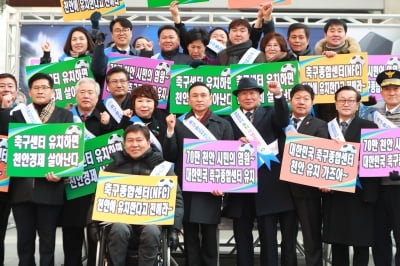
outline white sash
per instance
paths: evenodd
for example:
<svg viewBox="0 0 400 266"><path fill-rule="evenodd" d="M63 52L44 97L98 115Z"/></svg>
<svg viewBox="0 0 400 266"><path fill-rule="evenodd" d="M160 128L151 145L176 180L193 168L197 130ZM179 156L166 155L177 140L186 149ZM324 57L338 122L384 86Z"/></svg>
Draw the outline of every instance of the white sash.
<svg viewBox="0 0 400 266"><path fill-rule="evenodd" d="M394 124L384 116L380 113L378 111L374 111L369 114L372 116L373 122L378 125L379 128L383 128L388 129L392 128L396 128L398 127Z"/></svg>
<svg viewBox="0 0 400 266"><path fill-rule="evenodd" d="M120 123L123 116L123 111L119 104L117 102L113 97L109 97L105 99L104 102L105 107L107 110L117 123Z"/></svg>
<svg viewBox="0 0 400 266"><path fill-rule="evenodd" d="M336 118L335 118L328 122L328 128L329 134L332 140L333 139L337 139L337 140L345 142L346 141L341 130L337 121Z"/></svg>
<svg viewBox="0 0 400 266"><path fill-rule="evenodd" d="M231 113L230 115L235 123L247 139L251 141L256 141L257 145L258 159L262 160L259 165L259 168L263 163L267 163L268 168L269 166L269 162L266 162L264 158L266 156L270 157L273 156L272 160L279 162L275 155L277 155L279 152L278 142L276 138L272 143L268 145L262 137L254 126L250 121L239 108L237 110Z"/></svg>
<svg viewBox="0 0 400 266"><path fill-rule="evenodd" d="M150 176L166 176L173 165L173 163L166 161L164 161L155 167L150 174Z"/></svg>
<svg viewBox="0 0 400 266"><path fill-rule="evenodd" d="M248 49L239 61L238 64L250 64L254 62L257 57L257 56L262 52L252 47Z"/></svg>
<svg viewBox="0 0 400 266"><path fill-rule="evenodd" d="M217 140L213 134L198 120L196 119L194 115L187 119L183 119L185 115L182 115L179 119L198 139L203 140Z"/></svg>
<svg viewBox="0 0 400 266"><path fill-rule="evenodd" d="M150 135L150 139L151 143L153 143L162 153L162 146L158 139L157 139L151 131L150 129L149 131ZM130 122L131 121L135 124L140 124L145 125L139 117L135 115L130 118Z"/></svg>
<svg viewBox="0 0 400 266"><path fill-rule="evenodd" d="M97 137L85 127L87 126L85 124L84 131L84 139L87 140ZM75 112L71 111L73 114L73 121L76 123L84 123L79 115ZM76 109L74 108L70 109L72 110Z"/></svg>
<svg viewBox="0 0 400 266"><path fill-rule="evenodd" d="M27 124L42 124L42 122L39 116L32 103L27 106L21 106L21 112Z"/></svg>
<svg viewBox="0 0 400 266"><path fill-rule="evenodd" d="M218 41L214 39L211 39L208 44L207 47L211 50L218 54L218 53L226 48L226 46L225 46Z"/></svg>

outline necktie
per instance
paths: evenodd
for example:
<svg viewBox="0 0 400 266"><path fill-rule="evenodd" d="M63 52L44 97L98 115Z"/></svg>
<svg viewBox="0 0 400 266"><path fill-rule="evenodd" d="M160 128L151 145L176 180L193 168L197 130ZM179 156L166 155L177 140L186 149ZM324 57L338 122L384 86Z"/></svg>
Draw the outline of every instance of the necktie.
<svg viewBox="0 0 400 266"><path fill-rule="evenodd" d="M253 113L249 111L245 113L245 116L251 121L252 114Z"/></svg>
<svg viewBox="0 0 400 266"><path fill-rule="evenodd" d="M296 118L292 118L293 124L293 126L297 129L298 129L298 125L301 120L301 119Z"/></svg>
<svg viewBox="0 0 400 266"><path fill-rule="evenodd" d="M340 122L340 124L342 131L343 135L345 135L348 125L348 123L346 122Z"/></svg>
<svg viewBox="0 0 400 266"><path fill-rule="evenodd" d="M393 114L389 111L386 111L386 116L391 116Z"/></svg>
<svg viewBox="0 0 400 266"><path fill-rule="evenodd" d="M82 122L85 122L87 120L88 116L87 114L82 114L81 117Z"/></svg>

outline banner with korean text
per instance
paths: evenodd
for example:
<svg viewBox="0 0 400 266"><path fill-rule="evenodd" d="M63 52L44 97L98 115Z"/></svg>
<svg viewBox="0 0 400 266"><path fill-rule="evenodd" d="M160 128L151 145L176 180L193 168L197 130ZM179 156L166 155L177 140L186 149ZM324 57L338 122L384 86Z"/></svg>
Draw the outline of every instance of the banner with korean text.
<svg viewBox="0 0 400 266"><path fill-rule="evenodd" d="M220 140L216 141L210 140L188 139L184 139L183 168L183 191L210 192L214 190L218 190L222 192L239 193L256 193L258 189L257 154L257 148L255 142L245 143L238 141Z"/></svg>
<svg viewBox="0 0 400 266"><path fill-rule="evenodd" d="M391 129L362 129L361 132L360 161L360 177L387 177L392 176L400 179L400 128L395 128Z"/></svg>
<svg viewBox="0 0 400 266"><path fill-rule="evenodd" d="M72 0L60 0L60 5L62 10L63 16L63 20L67 22L70 21L77 20L86 19L90 18L91 14L96 11L101 13L105 16L117 15L119 14L126 13L126 5L124 0L95 0L97 1L89 0L78 0L80 1Z"/></svg>
<svg viewBox="0 0 400 266"><path fill-rule="evenodd" d="M97 186L94 205L92 219L100 221L125 223L128 224L146 224L169 225L174 223L175 204L176 200L177 180L177 176L148 176L132 175L108 172L100 171L99 178Z"/></svg>
<svg viewBox="0 0 400 266"><path fill-rule="evenodd" d="M351 54L339 54L329 58L323 55L313 56L300 56L299 60L300 68L300 82L309 85L314 89L315 95L314 103L334 103L334 94L340 87L347 86L352 86L362 94L362 100L367 100L368 96L368 58L367 53L353 53Z"/></svg>
<svg viewBox="0 0 400 266"><path fill-rule="evenodd" d="M7 145L8 147L7 141L8 137L3 135L0 135L0 192L8 192L9 186L9 176L8 176L6 167L7 161Z"/></svg>
<svg viewBox="0 0 400 266"><path fill-rule="evenodd" d="M47 173L52 172L59 177L80 176L83 172L83 164L84 141L83 132L84 128L82 123L59 123L39 124L11 123L9 125L7 165L7 174L12 177L39 177L44 178Z"/></svg>
<svg viewBox="0 0 400 266"><path fill-rule="evenodd" d="M118 66L124 68L129 74L129 92L134 88L143 84L152 85L156 90L158 94L159 100L157 108L166 109L169 94L170 80L170 74L172 61L142 57L138 57L126 55L122 55L118 53L110 53L109 56L107 71L112 68ZM102 99L108 98L109 92L106 82L104 85Z"/></svg>
<svg viewBox="0 0 400 266"><path fill-rule="evenodd" d="M195 82L203 82L211 89L212 97L212 101L211 110L218 115L228 115L231 111L231 89L229 67L225 66L218 66L206 65L193 68L187 65L172 65L171 76L170 111L172 113L186 113L191 109L188 103L188 88Z"/></svg>
<svg viewBox="0 0 400 266"><path fill-rule="evenodd" d="M76 91L75 86L77 82L83 78L88 77L93 78L93 74L90 68L90 57L82 57L76 59L55 63L26 66L26 71L27 79L31 78L35 74L39 72L49 74L53 78L54 82L54 88L55 90L54 97L56 105L62 108L68 108L76 103Z"/></svg>
<svg viewBox="0 0 400 266"><path fill-rule="evenodd" d="M85 141L84 160L84 171L82 176L70 176L68 185L66 187L66 196L68 200L91 194L95 192L98 178L98 173L105 168L108 164L112 162L111 154L115 152L123 150L123 130L117 130Z"/></svg>
<svg viewBox="0 0 400 266"><path fill-rule="evenodd" d="M290 91L295 85L299 83L299 76L298 61L286 61L284 62L273 62L257 64L234 64L230 65L231 81L231 85L232 91L235 91L240 80L244 77L251 77L256 80L258 84L264 88L264 92L261 96L261 106L272 106L274 102L272 93L268 93L268 82L273 81L279 82L282 89L283 89L283 93L286 99L290 99ZM235 96L232 102L232 107L234 111L239 107Z"/></svg>
<svg viewBox="0 0 400 266"><path fill-rule="evenodd" d="M290 132L287 133L281 171L280 179L287 181L304 185L346 192L354 193L356 184L358 168L358 159L359 143L343 142Z"/></svg>

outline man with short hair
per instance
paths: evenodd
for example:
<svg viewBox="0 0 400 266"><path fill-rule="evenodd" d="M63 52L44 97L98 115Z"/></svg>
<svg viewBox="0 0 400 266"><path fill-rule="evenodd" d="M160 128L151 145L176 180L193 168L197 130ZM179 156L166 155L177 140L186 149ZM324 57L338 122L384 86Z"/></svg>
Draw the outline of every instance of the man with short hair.
<svg viewBox="0 0 400 266"><path fill-rule="evenodd" d="M287 41L289 46L291 50L297 57L302 56L312 55L312 53L311 49L309 45L310 37L310 31L308 26L302 23L293 23L288 27L287 34Z"/></svg>
<svg viewBox="0 0 400 266"><path fill-rule="evenodd" d="M126 128L124 134L124 151L115 152L112 156L114 160L110 165L106 167L105 171L127 174L138 175L151 175L155 167L164 162L161 152L151 145L149 129L145 125L133 124ZM120 223L113 223L110 230L107 243L112 265L117 266L125 266L129 243L134 239L139 239L138 266L154 266L157 258L157 254L160 246L161 232L161 227L157 225L132 225ZM179 241L177 234L181 230L183 213L183 202L180 188L178 187L176 199L174 224L168 228L169 239L171 248L176 249ZM171 167L168 172L161 175L175 175ZM167 258L162 259L167 260Z"/></svg>
<svg viewBox="0 0 400 266"><path fill-rule="evenodd" d="M293 183L289 184L297 216L300 222L303 237L306 266L323 266L322 231L322 213L321 204L322 196L321 191L317 188ZM329 138L327 123L319 119L314 117L310 114L315 94L313 90L309 85L301 84L297 84L290 90L290 101L292 109L291 120L291 124L298 133L324 138Z"/></svg>
<svg viewBox="0 0 400 266"><path fill-rule="evenodd" d="M229 44L227 48L221 51L218 55L218 60L221 65L240 64L262 63L266 62L266 59L264 53L252 47L252 42L250 38L251 27L248 21L244 19L236 19L231 21L229 25Z"/></svg>
<svg viewBox="0 0 400 266"><path fill-rule="evenodd" d="M182 173L183 161L183 152L184 138L200 139L207 140L213 139L220 140L233 140L232 129L227 121L213 113L210 109L212 102L212 97L210 88L204 83L200 82L195 82L189 87L188 91L189 95L188 102L191 108L190 112L177 119L175 115L171 114L166 118L167 126L167 135L164 141L163 150L165 159L175 163L175 170L181 184L184 177L184 173ZM211 193L203 192L194 192L184 191L183 194L185 211L183 221L184 235L185 257L186 265L191 266L199 265L218 266L218 253L217 226L220 222L222 199L222 193L215 191Z"/></svg>
<svg viewBox="0 0 400 266"><path fill-rule="evenodd" d="M17 248L19 261L19 265L35 265L35 256L36 236L38 233L39 239L39 252L41 265L54 265L54 254L55 248L56 230L64 202L64 183L61 178L55 176L53 172L49 172L43 177L39 178L11 177L10 182L10 198L17 230ZM54 99L54 80L48 74L42 73L36 73L28 80L29 90L29 95L32 99L32 103L25 107L25 111L19 110L14 111L11 116L10 122L33 124L50 123L73 123L73 117L71 112L62 108L55 106Z"/></svg>
<svg viewBox="0 0 400 266"><path fill-rule="evenodd" d="M254 258L253 234L254 220L256 220L261 244L260 261L260 266L270 266L279 264L277 235L279 222L282 235L281 254L281 265L291 266L297 265L296 246L297 224L292 200L287 182L279 181L280 171L280 163L271 160L269 167L263 163L258 169L258 193L231 193L227 196L227 200L224 212L226 216L233 219L233 229L237 251L236 265L241 266L256 265ZM269 149L280 161L283 150L278 144L279 140L283 140L284 136L282 128L287 127L289 120L289 112L287 103L277 82L269 82L268 89L273 94L274 102L274 107L260 107L261 95L264 91L263 87L258 85L256 79L244 77L239 81L237 89L233 92L240 106L228 119L233 129L234 138L243 142L255 141L259 144L264 143L263 149ZM246 119L239 120L240 115L244 115ZM260 139L253 138L259 133Z"/></svg>
<svg viewBox="0 0 400 266"><path fill-rule="evenodd" d="M377 202L375 228L375 235L374 244L372 249L375 266L382 266L391 265L393 255L392 232L397 250L395 256L395 265L400 265L400 236L400 214L398 210L398 202L400 202L400 179L397 172L388 173L388 177L382 178L380 188L379 197ZM395 127L400 127L400 71L396 70L385 70L377 76L376 81L381 88L381 95L384 101L374 106L377 111ZM382 124L378 124L379 128L384 128Z"/></svg>

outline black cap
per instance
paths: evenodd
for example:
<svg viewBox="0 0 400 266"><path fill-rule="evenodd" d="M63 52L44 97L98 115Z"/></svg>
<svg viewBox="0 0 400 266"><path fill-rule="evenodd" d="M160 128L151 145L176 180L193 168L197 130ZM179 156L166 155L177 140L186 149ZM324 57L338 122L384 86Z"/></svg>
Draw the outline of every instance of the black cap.
<svg viewBox="0 0 400 266"><path fill-rule="evenodd" d="M239 81L237 89L234 91L233 92L233 93L236 97L240 91L247 90L256 90L260 92L260 94L264 92L264 89L260 86L258 85L256 80L253 78L245 78L247 77L243 78Z"/></svg>
<svg viewBox="0 0 400 266"><path fill-rule="evenodd" d="M400 71L394 70L387 70L382 72L377 76L376 81L381 87L384 87L392 85L396 86L400 86Z"/></svg>

